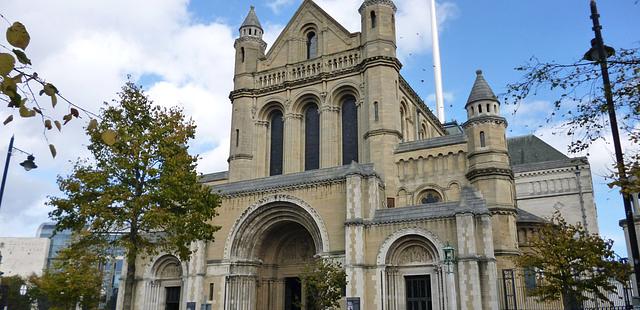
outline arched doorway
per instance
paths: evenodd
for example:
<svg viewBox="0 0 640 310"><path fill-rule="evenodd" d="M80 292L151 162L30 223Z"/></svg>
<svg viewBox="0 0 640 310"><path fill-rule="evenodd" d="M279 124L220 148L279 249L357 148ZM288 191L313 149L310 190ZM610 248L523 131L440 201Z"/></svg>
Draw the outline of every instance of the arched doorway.
<svg viewBox="0 0 640 310"><path fill-rule="evenodd" d="M306 265L327 246L326 233L319 217L312 208L299 201L295 204L295 199L269 201L250 209L239 221L232 231L229 252L229 256L231 264L228 279L227 303L228 309L237 310L293 310L304 309L304 293L300 277Z"/></svg>
<svg viewBox="0 0 640 310"><path fill-rule="evenodd" d="M183 269L180 261L174 255L165 255L158 258L149 272L150 274L149 280L145 282L144 297L144 304L148 309L171 310L179 310L181 304L183 288Z"/></svg>
<svg viewBox="0 0 640 310"><path fill-rule="evenodd" d="M385 309L394 310L414 309L419 310L425 310L442 309L447 303L447 293L444 287L455 284L447 276L446 271L443 265L441 249L442 245L434 235L425 230L417 228L408 228L396 232L386 239L379 252L377 263L383 267L384 286L383 297L385 301Z"/></svg>

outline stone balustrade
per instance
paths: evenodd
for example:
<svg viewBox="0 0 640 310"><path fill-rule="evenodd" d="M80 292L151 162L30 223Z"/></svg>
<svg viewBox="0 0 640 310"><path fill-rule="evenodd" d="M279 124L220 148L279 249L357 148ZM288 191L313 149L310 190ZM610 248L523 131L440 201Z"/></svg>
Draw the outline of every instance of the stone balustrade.
<svg viewBox="0 0 640 310"><path fill-rule="evenodd" d="M260 89L282 85L286 82L292 82L315 77L323 73L332 73L352 68L358 65L361 60L359 48L324 56L301 62L256 73L255 78L255 88Z"/></svg>

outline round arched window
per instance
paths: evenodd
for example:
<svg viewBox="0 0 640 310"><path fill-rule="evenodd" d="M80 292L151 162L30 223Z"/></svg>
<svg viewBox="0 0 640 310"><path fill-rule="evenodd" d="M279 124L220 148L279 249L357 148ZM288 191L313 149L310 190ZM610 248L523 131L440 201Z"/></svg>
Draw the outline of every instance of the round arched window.
<svg viewBox="0 0 640 310"><path fill-rule="evenodd" d="M433 190L425 190L421 195L419 200L421 204L428 204L442 202L442 198L440 194L437 191Z"/></svg>

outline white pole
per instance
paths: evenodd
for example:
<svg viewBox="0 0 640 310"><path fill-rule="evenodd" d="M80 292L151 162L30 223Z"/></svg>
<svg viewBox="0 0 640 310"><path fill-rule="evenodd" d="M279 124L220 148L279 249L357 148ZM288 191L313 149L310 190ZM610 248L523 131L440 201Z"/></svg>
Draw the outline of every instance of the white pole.
<svg viewBox="0 0 640 310"><path fill-rule="evenodd" d="M435 0L430 0L431 8L430 12L431 14L432 45L433 49L433 64L435 80L436 96L436 105L437 115L440 122L444 124L445 120L443 94L442 78L440 54L439 39L437 21Z"/></svg>

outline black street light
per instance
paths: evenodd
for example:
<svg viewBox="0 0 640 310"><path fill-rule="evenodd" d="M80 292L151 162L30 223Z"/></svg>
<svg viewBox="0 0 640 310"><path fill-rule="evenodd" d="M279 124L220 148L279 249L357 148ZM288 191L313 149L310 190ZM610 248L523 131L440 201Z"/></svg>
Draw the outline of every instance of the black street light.
<svg viewBox="0 0 640 310"><path fill-rule="evenodd" d="M593 30L596 38L591 41L592 48L584 55L584 60L595 61L600 65L601 69L607 108L608 112L614 145L616 160L616 164L622 188L622 193L625 212L625 219L629 238L636 289L640 291L640 254L638 248L637 233L635 228L634 217L630 196L624 189L626 186L628 179L625 168L616 115L608 69L607 58L615 54L615 49L604 45L601 31L602 27L599 21L600 16L597 9L596 0L591 0L591 18L593 22Z"/></svg>
<svg viewBox="0 0 640 310"><path fill-rule="evenodd" d="M27 172L38 167L34 162L35 158L33 155L13 146L14 140L14 136L12 136L10 140L9 146L5 163L4 171L0 188L0 207L1 209L3 195L10 161L12 154L14 150L21 152L28 155L27 159L20 164Z"/></svg>

